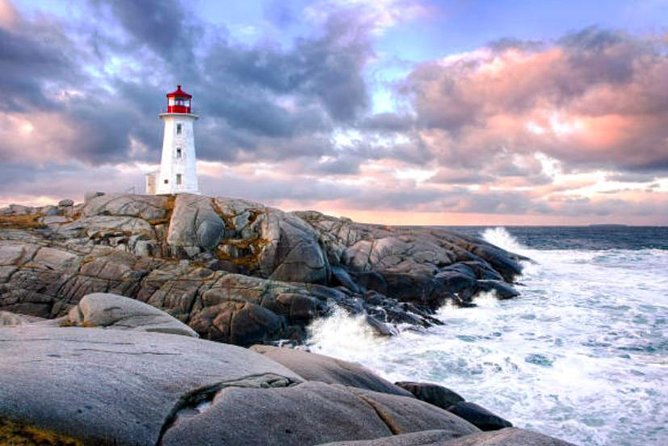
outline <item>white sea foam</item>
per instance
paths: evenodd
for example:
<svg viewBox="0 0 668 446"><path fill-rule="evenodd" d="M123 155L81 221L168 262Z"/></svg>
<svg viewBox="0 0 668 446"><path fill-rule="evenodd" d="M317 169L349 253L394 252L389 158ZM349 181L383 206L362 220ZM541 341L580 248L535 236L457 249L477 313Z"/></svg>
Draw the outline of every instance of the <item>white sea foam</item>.
<svg viewBox="0 0 668 446"><path fill-rule="evenodd" d="M390 339L374 338L360 318L350 318L340 311L330 320L316 322L311 328L311 347L322 353L359 362L377 371L390 380L419 380L439 383L513 421L517 426L529 428L585 445L635 445L668 444L668 273L668 250L624 251L532 250L520 245L503 227L485 231L483 236L488 241L537 260L535 264L528 264L522 279L521 297L501 302L488 295L479 297L476 308L443 307L437 314L447 325L432 328L425 333L406 331Z"/></svg>
<svg viewBox="0 0 668 446"><path fill-rule="evenodd" d="M520 253L524 252L527 248L523 246L503 227L498 227L494 228L489 228L484 230L481 237L486 241L511 252Z"/></svg>

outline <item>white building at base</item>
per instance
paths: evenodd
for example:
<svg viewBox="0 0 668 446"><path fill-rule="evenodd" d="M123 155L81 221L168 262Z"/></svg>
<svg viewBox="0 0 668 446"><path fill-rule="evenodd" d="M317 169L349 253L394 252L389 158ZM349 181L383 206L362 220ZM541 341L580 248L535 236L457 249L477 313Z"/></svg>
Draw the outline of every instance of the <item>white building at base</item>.
<svg viewBox="0 0 668 446"><path fill-rule="evenodd" d="M196 168L196 154L194 140L194 122L198 119L197 115L191 113L191 104L192 96L181 89L181 85L178 85L176 90L166 95L168 100L167 112L159 114L164 123L164 130L161 163L159 171L146 174L146 194L155 194L199 193L199 189Z"/></svg>

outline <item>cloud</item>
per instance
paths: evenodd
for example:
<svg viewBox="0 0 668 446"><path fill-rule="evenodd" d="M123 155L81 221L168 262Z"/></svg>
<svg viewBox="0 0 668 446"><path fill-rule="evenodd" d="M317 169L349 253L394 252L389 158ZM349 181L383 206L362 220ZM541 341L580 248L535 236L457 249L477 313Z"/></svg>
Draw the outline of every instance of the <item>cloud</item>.
<svg viewBox="0 0 668 446"><path fill-rule="evenodd" d="M194 48L196 47L201 30L187 19L191 16L191 12L184 8L181 3L176 0L144 0L140 1L126 0L94 0L94 4L107 6L121 25L134 39L139 44L148 46L157 54L173 63L173 68L176 72L192 74L195 70L191 70L194 61Z"/></svg>
<svg viewBox="0 0 668 446"><path fill-rule="evenodd" d="M633 36L625 33L588 28L580 32L567 35L554 44L541 44L509 41L473 52L419 65L406 80L400 91L413 99L418 123L436 155L445 163L482 166L490 156L503 148L517 153L543 152L562 161L571 167L605 167L629 170L668 169L668 54L666 45L652 39Z"/></svg>
<svg viewBox="0 0 668 446"><path fill-rule="evenodd" d="M10 2L0 0L0 83L7 89L0 107L0 172L6 180L0 187L0 202L31 194L41 200L82 194L84 188L118 191L142 187L144 171L158 164L163 126L157 115L165 105L165 93L179 82L194 96L195 111L201 116L196 131L203 190L210 194L240 196L294 208L338 209L376 217L425 214L445 223L447 215L530 215L540 218L629 215L662 218L649 204L666 202L668 158L668 53L665 40L589 28L552 42L502 39L472 51L412 65L384 77L383 56L375 53L375 46L389 28L425 18L431 11L420 1L407 0L268 3L261 29L270 33L251 42L235 40L222 24L199 17L187 2L142 2L95 0L73 4L75 13L63 16L46 13L20 15ZM380 80L395 106L394 111L374 114L371 104ZM279 26L291 28L277 40L271 40Z"/></svg>

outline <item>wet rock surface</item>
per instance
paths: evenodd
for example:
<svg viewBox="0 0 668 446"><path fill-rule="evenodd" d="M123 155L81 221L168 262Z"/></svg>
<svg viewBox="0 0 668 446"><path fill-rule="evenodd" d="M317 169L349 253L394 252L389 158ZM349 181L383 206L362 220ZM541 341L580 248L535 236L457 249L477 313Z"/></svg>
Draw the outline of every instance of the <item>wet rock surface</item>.
<svg viewBox="0 0 668 446"><path fill-rule="evenodd" d="M395 385L409 392L417 398L421 400L442 408L447 410L450 407L460 402L465 401L464 398L452 390L436 384L403 381L395 383Z"/></svg>
<svg viewBox="0 0 668 446"><path fill-rule="evenodd" d="M304 339L306 326L315 318L326 316L337 306L353 314L364 314L371 327L379 334L392 335L398 323L424 327L440 323L432 313L446 302L470 306L479 292L493 292L501 299L517 295L512 282L521 270L520 257L475 238L466 237L444 229L424 227L395 227L354 223L350 219L330 217L313 211L285 212L246 200L185 194L174 196L154 196L92 193L81 205L64 200L56 206L33 207L14 205L0 209L0 311L53 319L65 316L87 293L114 293L157 307L189 326L204 338L242 345L286 339L298 342Z"/></svg>
<svg viewBox="0 0 668 446"><path fill-rule="evenodd" d="M453 413L461 418L465 419L483 431L489 431L498 430L509 427L512 427L512 423L484 408L472 402L461 401L453 405L447 409L449 412Z"/></svg>

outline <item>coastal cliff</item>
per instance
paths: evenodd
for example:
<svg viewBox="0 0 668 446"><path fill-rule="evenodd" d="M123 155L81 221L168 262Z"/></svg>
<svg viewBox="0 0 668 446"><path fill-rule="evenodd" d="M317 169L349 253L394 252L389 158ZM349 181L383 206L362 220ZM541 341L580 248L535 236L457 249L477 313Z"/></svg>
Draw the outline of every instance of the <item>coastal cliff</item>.
<svg viewBox="0 0 668 446"><path fill-rule="evenodd" d="M511 298L518 294L512 286L515 277L521 273L520 257L480 240L443 229L362 224L312 211L286 212L244 200L184 194L168 196L89 194L84 203L76 205L70 200L63 200L56 206L32 207L13 205L0 210L0 310L49 319L62 317L88 293L105 292L120 294L157 307L190 326L203 338L244 346L283 339L303 341L307 324L338 306L354 314L365 314L367 322L380 334L391 335L399 323L425 327L441 323L431 314L448 301L458 305L470 305L476 293L492 290L498 298Z"/></svg>

